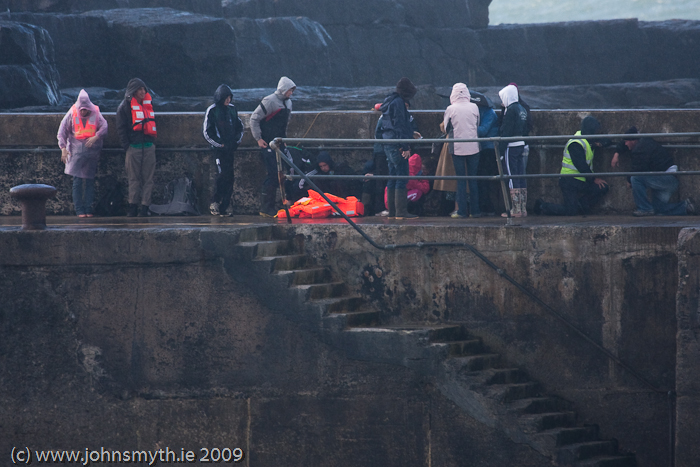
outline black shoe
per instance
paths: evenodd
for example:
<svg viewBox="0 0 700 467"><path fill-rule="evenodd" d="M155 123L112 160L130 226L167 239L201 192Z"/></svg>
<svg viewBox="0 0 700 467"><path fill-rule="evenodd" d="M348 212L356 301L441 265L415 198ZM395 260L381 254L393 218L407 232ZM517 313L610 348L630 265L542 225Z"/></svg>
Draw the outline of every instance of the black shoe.
<svg viewBox="0 0 700 467"><path fill-rule="evenodd" d="M138 213L138 205L134 204L129 204L127 210L127 217L136 217Z"/></svg>
<svg viewBox="0 0 700 467"><path fill-rule="evenodd" d="M150 212L149 207L150 206L142 205L140 207L139 214L138 212L139 217L145 217L150 216Z"/></svg>
<svg viewBox="0 0 700 467"><path fill-rule="evenodd" d="M533 209L534 214L539 215L541 215L542 211L542 206L543 202L541 199L537 199L535 202Z"/></svg>

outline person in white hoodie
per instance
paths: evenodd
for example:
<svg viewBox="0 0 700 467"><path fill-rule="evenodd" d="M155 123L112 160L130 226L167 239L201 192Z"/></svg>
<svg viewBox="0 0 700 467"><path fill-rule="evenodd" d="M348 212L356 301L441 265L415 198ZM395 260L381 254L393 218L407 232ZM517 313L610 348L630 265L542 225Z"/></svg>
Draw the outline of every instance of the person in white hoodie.
<svg viewBox="0 0 700 467"><path fill-rule="evenodd" d="M444 116L444 125L449 139L465 139L478 138L478 129L480 117L478 106L470 101L471 95L465 83L456 83L453 87L450 98L451 105L447 107ZM449 150L452 155L456 175L460 176L471 175L477 175L480 148L478 142L456 142L449 144ZM450 216L456 218L464 218L468 216L467 205L467 180L458 180L456 198L459 210ZM481 217L478 195L478 185L476 180L469 180L471 217Z"/></svg>
<svg viewBox="0 0 700 467"><path fill-rule="evenodd" d="M508 85L498 93L504 108L499 133L500 137L529 136L527 111L519 102L518 89L513 85ZM499 144L500 159L505 159L505 164L509 175L522 175L526 173L527 160L526 145L525 141L513 141L506 144ZM516 217L523 217L527 216L526 206L527 202L527 192L526 179L516 179L509 180L510 195L512 203L511 216ZM504 212L503 216L508 216Z"/></svg>

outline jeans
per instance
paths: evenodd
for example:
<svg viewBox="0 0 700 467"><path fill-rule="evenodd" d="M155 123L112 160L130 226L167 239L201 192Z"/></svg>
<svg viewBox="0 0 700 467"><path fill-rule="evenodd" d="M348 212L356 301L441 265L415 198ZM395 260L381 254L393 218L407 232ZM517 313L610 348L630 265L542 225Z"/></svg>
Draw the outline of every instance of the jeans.
<svg viewBox="0 0 700 467"><path fill-rule="evenodd" d="M77 216L78 215L89 214L93 214L92 204L94 199L94 178L85 179L77 177L73 177L73 187L72 191L73 201Z"/></svg>
<svg viewBox="0 0 700 467"><path fill-rule="evenodd" d="M386 155L389 169L389 175L404 176L409 176L409 165L408 160L402 156L400 146L396 144L384 144L384 151ZM400 180L390 179L387 183L387 190L401 189L405 189L407 184L407 179Z"/></svg>
<svg viewBox="0 0 700 467"><path fill-rule="evenodd" d="M457 176L476 175L479 163L479 153L465 156L457 155L453 155L453 160L455 171ZM468 214L467 209L467 180L457 180L457 185L456 200L459 207L458 214L465 216ZM476 180L469 180L470 199L471 215L478 215L481 213L479 205L479 195L478 184Z"/></svg>
<svg viewBox="0 0 700 467"><path fill-rule="evenodd" d="M608 192L609 186L600 187L594 183L590 183L567 177L559 179L559 183L562 193L564 204L541 203L541 214L548 215L573 216L579 214L585 215L589 213L591 208L601 200L604 195Z"/></svg>
<svg viewBox="0 0 700 467"><path fill-rule="evenodd" d="M638 210L648 212L654 211L656 214L667 215L686 215L686 205L685 201L677 203L669 203L669 199L678 189L678 181L676 177L672 175L650 175L646 176L631 176L631 182L634 200ZM650 189L652 193L652 199L650 204L647 194L647 189Z"/></svg>

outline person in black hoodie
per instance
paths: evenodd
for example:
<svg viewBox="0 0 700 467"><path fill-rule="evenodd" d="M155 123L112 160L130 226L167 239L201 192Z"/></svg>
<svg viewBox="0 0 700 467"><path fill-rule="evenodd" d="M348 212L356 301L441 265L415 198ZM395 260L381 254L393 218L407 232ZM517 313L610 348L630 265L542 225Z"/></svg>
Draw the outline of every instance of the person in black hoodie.
<svg viewBox="0 0 700 467"><path fill-rule="evenodd" d="M133 78L128 82L124 99L119 105L116 115L118 133L122 146L126 152L125 164L129 185L127 216L148 216L152 193L154 184L153 179L155 171L156 159L154 142L156 138L155 116L153 112L150 95L144 82L138 78Z"/></svg>
<svg viewBox="0 0 700 467"><path fill-rule="evenodd" d="M235 107L231 102L233 94L229 86L222 84L216 90L214 96L214 103L206 110L203 126L203 135L213 148L217 167L217 172L214 192L211 197L210 211L212 215L225 215L230 203L233 192L234 176L234 154L242 138L244 129Z"/></svg>
<svg viewBox="0 0 700 467"><path fill-rule="evenodd" d="M382 127L381 131L383 139L410 139L414 137L414 130L411 123L411 118L406 103L415 96L417 89L408 78L402 77L397 84L395 92L385 98L379 109L382 113ZM404 218L413 218L418 217L407 212L407 180L395 180L391 179L387 183L389 217ZM389 175L403 175L408 176L409 172L408 160L411 155L409 142L400 144L384 144L384 151L386 155L389 168Z"/></svg>
<svg viewBox="0 0 700 467"><path fill-rule="evenodd" d="M613 168L619 166L619 155L624 154L630 154L632 164L632 172L666 172L666 175L645 175L633 176L628 179L628 186L632 187L635 204L637 208L632 214L637 217L655 215L678 215L695 214L695 206L690 198L677 203L669 203L670 198L678 189L679 184L677 179L673 174L678 168L669 152L659 143L651 138L631 136L618 144L611 163ZM625 134L634 135L639 133L634 125ZM652 198L650 203L647 194L647 189L651 190Z"/></svg>

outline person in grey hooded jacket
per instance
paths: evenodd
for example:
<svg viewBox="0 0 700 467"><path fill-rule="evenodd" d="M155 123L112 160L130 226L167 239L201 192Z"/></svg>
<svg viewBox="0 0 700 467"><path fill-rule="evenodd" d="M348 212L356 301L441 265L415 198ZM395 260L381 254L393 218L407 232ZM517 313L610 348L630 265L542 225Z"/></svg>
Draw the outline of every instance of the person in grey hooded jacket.
<svg viewBox="0 0 700 467"><path fill-rule="evenodd" d="M292 104L291 97L296 87L295 83L290 79L283 76L279 81L276 91L272 94L266 96L251 115L250 124L252 135L261 150L260 154L267 171L267 176L264 180L260 196L260 207L259 214L264 217L272 217L276 216L275 203L275 198L278 182L277 177L278 173L275 152L269 148L269 142L278 137L285 138L292 110Z"/></svg>

